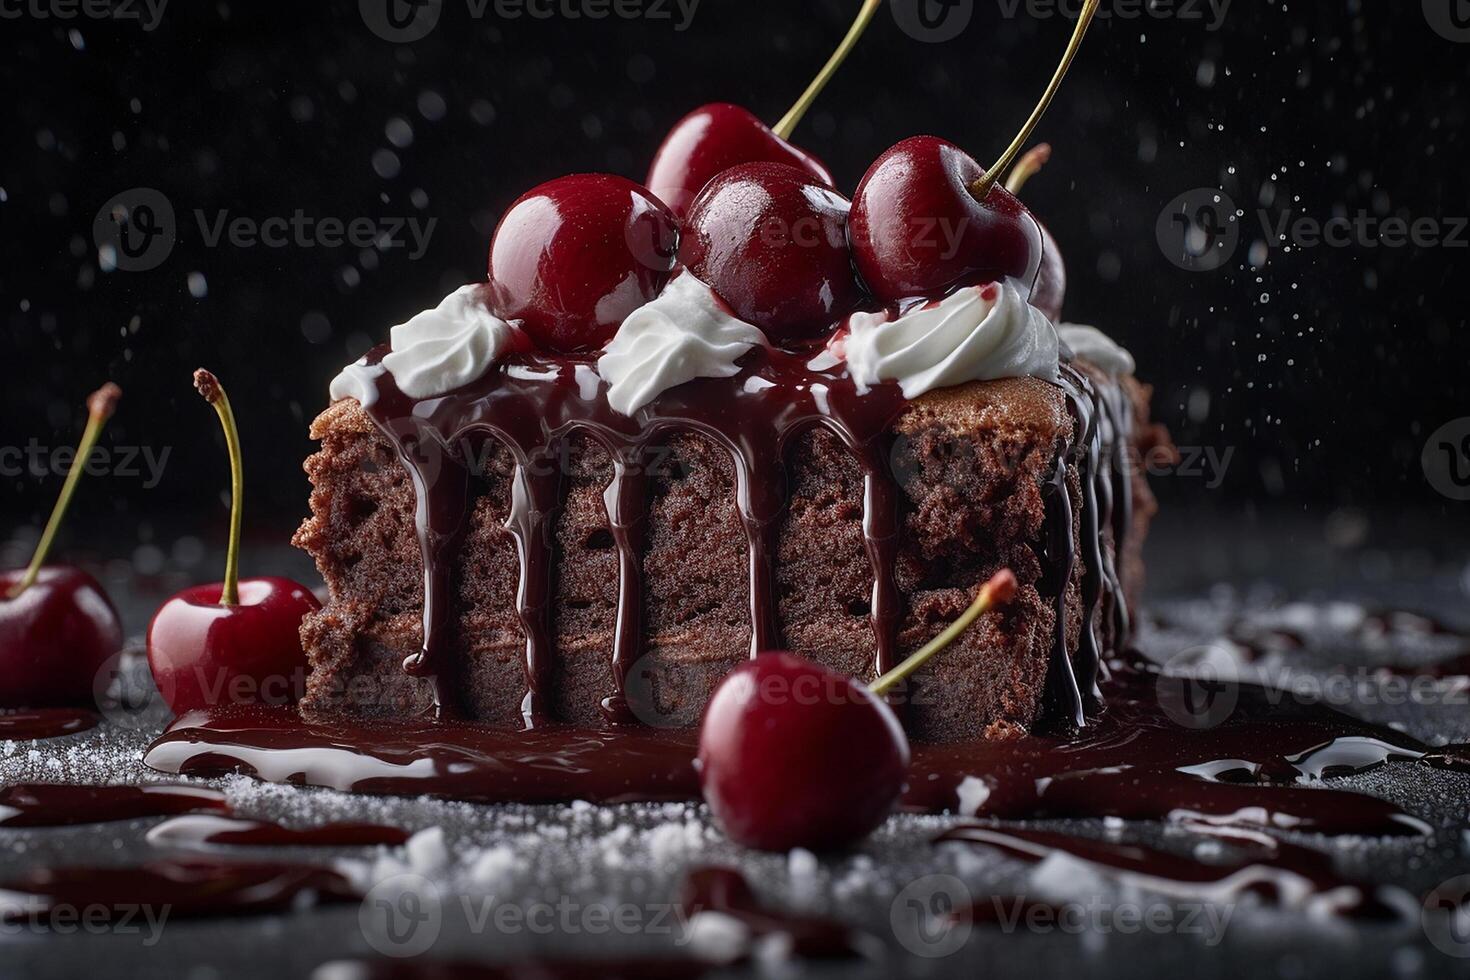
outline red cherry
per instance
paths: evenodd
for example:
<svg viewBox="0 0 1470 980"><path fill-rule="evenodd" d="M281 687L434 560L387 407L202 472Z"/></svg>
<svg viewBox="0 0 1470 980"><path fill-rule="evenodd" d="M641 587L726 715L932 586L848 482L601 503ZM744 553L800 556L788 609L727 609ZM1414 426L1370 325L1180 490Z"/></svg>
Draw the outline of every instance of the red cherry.
<svg viewBox="0 0 1470 980"><path fill-rule="evenodd" d="M229 399L216 377L205 369L196 370L193 381L201 396L215 408L224 430L232 471L232 497L229 540L224 582L187 588L166 602L154 615L147 633L147 656L153 679L164 699L176 714L240 703L287 703L301 697L308 665L299 634L302 618L321 607L307 586L282 578L237 578L242 515L243 470L238 433Z"/></svg>
<svg viewBox="0 0 1470 980"><path fill-rule="evenodd" d="M858 682L788 652L764 653L730 673L716 691L706 710L699 742L698 762L704 797L729 838L748 847L778 851L801 847L825 850L841 848L862 839L886 819L903 789L910 756L907 738L890 708Z"/></svg>
<svg viewBox="0 0 1470 980"><path fill-rule="evenodd" d="M861 293L852 271L846 236L848 200L793 166L755 162L728 169L712 180L698 196L687 217L680 258L696 276L708 284L740 318L763 329L773 342L813 335L848 313L857 303Z"/></svg>
<svg viewBox="0 0 1470 980"><path fill-rule="evenodd" d="M728 836L747 847L778 851L799 847L817 850L841 849L863 838L885 820L903 792L910 756L908 741L895 715L881 699L990 609L1011 599L1017 591L1017 580L1004 568L983 585L972 604L954 623L869 687L788 652L763 653L732 671L719 685L706 708L699 739L697 766L705 800Z"/></svg>
<svg viewBox="0 0 1470 980"><path fill-rule="evenodd" d="M148 660L154 681L170 708L177 714L239 703L292 703L302 697L308 665L298 632L304 616L321 608L313 593L301 584L277 576L239 580L237 603L221 604L224 582L192 587L172 597L155 614L147 634Z"/></svg>
<svg viewBox="0 0 1470 980"><path fill-rule="evenodd" d="M490 309L505 320L518 320L543 350L563 353L597 349L610 339L626 316L661 292L674 266L678 245L678 224L666 206L643 187L624 178L605 174L576 174L546 182L518 198L501 219L491 242L488 263Z"/></svg>
<svg viewBox="0 0 1470 980"><path fill-rule="evenodd" d="M122 647L123 634L118 614L100 584L88 574L71 566L45 564L91 453L122 395L116 384L107 383L87 398L88 420L61 491L28 566L23 570L0 572L0 707L42 707L95 703L94 685L104 664Z"/></svg>
<svg viewBox="0 0 1470 980"><path fill-rule="evenodd" d="M122 648L123 632L118 613L100 584L90 574L71 566L49 565L41 567L35 581L13 598L8 595L25 577L22 570L0 572L0 708L90 704L94 702L94 682L108 660Z"/></svg>
<svg viewBox="0 0 1470 980"><path fill-rule="evenodd" d="M983 202L975 197L970 187L984 176L984 170L968 153L946 141L930 135L907 138L882 154L869 169L857 188L850 218L851 255L864 282L879 300L888 303L919 296L936 297L955 287L1011 277L1034 283L1042 252L1042 240L1038 223L1016 197L998 185L991 187Z"/></svg>
<svg viewBox="0 0 1470 980"><path fill-rule="evenodd" d="M695 109L678 122L665 138L655 155L645 182L648 188L681 219L687 214L695 198L711 179L728 169L741 164L759 162L781 163L796 167L824 186L833 187L831 173L817 158L783 139L748 110L730 103L712 103Z"/></svg>

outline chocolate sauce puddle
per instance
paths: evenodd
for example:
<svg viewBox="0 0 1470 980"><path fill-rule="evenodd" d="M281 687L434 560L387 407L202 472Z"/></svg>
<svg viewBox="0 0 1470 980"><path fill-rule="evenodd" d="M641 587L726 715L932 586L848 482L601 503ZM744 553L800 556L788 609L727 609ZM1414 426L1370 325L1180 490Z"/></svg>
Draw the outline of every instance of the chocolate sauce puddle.
<svg viewBox="0 0 1470 980"><path fill-rule="evenodd" d="M1102 687L1108 707L1083 732L1065 736L1034 735L1008 742L915 744L904 809L1014 819L1054 816L1105 816L1324 833L1397 836L1425 833L1423 822L1374 797L1316 787L1324 778L1372 770L1386 764L1454 755L1281 692L1240 684L1235 689L1235 710L1212 728L1191 729L1170 716L1187 680L1148 672L1137 664L1116 663ZM163 772L203 777L243 772L262 779L367 793L435 796L481 802L562 802L579 799L602 803L699 799L694 731L629 727L594 730L548 727L519 733L439 720L379 722L305 721L288 708L239 708L217 715L188 714L151 745L144 762Z"/></svg>
<svg viewBox="0 0 1470 980"><path fill-rule="evenodd" d="M1216 864L1137 844L1095 840L1047 830L966 825L950 829L938 837L936 842L961 842L989 846L1033 864L1059 854L1076 859L1124 884L1174 900L1232 905L1249 896L1269 905L1305 912L1312 916L1399 920L1415 902L1396 889L1357 882L1336 872L1328 855L1261 835L1237 836L1226 840L1249 844L1247 857Z"/></svg>
<svg viewBox="0 0 1470 980"><path fill-rule="evenodd" d="M0 884L0 922L26 922L43 928L63 916L74 926L79 910L85 910L89 921L139 923L141 914L172 919L254 914L300 908L304 905L356 901L361 897L345 878L332 870L295 863L267 862L236 863L201 859L157 861L130 867L71 867L39 869Z"/></svg>
<svg viewBox="0 0 1470 980"><path fill-rule="evenodd" d="M0 827L48 827L78 825L156 816L168 816L197 811L229 812L224 795L216 791L200 787L161 785L87 785L51 783L10 784L0 789Z"/></svg>
<svg viewBox="0 0 1470 980"><path fill-rule="evenodd" d="M13 740L20 741L46 739L80 733L94 728L101 720L97 713L88 709L76 708L44 708L0 712L0 741Z"/></svg>
<svg viewBox="0 0 1470 980"><path fill-rule="evenodd" d="M406 842L411 834L399 828L365 823L331 823L313 827L295 828L272 822L208 815L186 815L164 821L148 831L147 839L150 844L161 847L265 846L350 847L373 846L397 846Z"/></svg>
<svg viewBox="0 0 1470 980"><path fill-rule="evenodd" d="M551 724L547 701L554 650L550 620L554 558L553 522L565 489L558 460L571 437L584 435L602 445L613 459L614 475L603 496L618 557L618 600L604 714L611 723L633 722L625 691L627 672L643 651L639 556L649 494L645 460L662 439L681 433L702 435L729 451L736 476L736 506L746 533L751 654L782 646L774 583L775 535L787 504L786 453L795 438L816 427L834 434L859 466L864 482L863 537L873 576L869 617L875 642L875 676L896 665L903 605L895 577L902 491L890 467L891 428L908 404L895 383L860 392L842 367L812 368L812 352L757 349L746 356L734 377L701 379L671 388L631 419L611 409L591 356L517 355L493 368L485 377L446 396L418 401L403 394L380 363L386 347L367 355L376 391L364 408L410 472L416 495L416 524L424 566L423 646L404 665L408 673L431 680L440 715L457 716L451 657L453 560L463 540L473 480L469 459L479 459L488 440L504 445L516 461L507 530L515 541L519 567L516 609L525 637L523 718L526 729ZM1061 452L1050 495L1046 582L1059 612L1044 710L1058 727L1082 727L1100 695L1096 683L1103 645L1115 650L1126 635L1127 618L1112 559L1101 545L1100 528L1111 527L1118 553L1131 522L1127 466L1103 463L1105 450L1126 455L1131 422L1118 391L1101 397L1082 372L1064 364L1061 382L1078 434ZM1085 626L1081 652L1075 669L1065 638L1067 591L1077 561L1068 476L1075 472L1081 477ZM1106 601L1110 614L1099 639L1096 609Z"/></svg>

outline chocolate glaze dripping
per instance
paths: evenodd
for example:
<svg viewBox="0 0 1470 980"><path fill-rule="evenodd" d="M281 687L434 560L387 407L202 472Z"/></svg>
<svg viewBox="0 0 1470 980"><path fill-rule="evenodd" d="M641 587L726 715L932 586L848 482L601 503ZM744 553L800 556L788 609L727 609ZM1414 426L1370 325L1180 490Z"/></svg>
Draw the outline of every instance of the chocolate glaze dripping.
<svg viewBox="0 0 1470 980"><path fill-rule="evenodd" d="M515 540L520 569L516 608L525 637L523 718L526 728L548 723L547 692L554 650L550 619L554 561L552 523L564 489L557 460L572 435L587 434L610 452L615 474L603 494L619 566L617 615L604 717L619 724L634 721L626 702L626 677L642 652L641 550L648 503L646 461L659 440L681 433L698 434L727 449L734 467L737 509L747 535L751 654L782 646L774 579L775 538L787 501L784 457L795 437L818 426L834 434L856 460L865 481L862 532L873 575L869 616L876 650L875 675L897 664L902 601L895 583L901 490L890 468L891 427L908 404L895 384L883 384L860 394L843 367L813 369L809 352L754 350L731 379L702 379L671 389L631 419L612 410L590 356L515 355L479 380L445 397L417 400L404 396L385 369L375 373L376 396L364 407L412 474L424 567L424 649L404 665L412 674L432 678L440 712L455 716L454 664L448 662L454 621L453 562L464 537L477 474L467 460L485 458L484 445L492 439L509 449L516 462L507 530ZM1066 364L1062 381L1078 435L1064 449L1050 489L1046 587L1055 594L1058 614L1044 715L1065 725L1082 726L1087 708L1095 705L1100 648L1092 630L1095 606L1116 580L1107 574L1100 544L1085 545L1084 649L1075 667L1066 643L1066 590L1076 558L1067 475L1077 466L1086 486L1081 508L1084 529L1097 538L1100 489L1118 474L1099 464L1105 427L1118 442L1129 435L1121 425L1099 426L1098 398L1086 376ZM387 352L380 347L365 359L370 368Z"/></svg>
<svg viewBox="0 0 1470 980"><path fill-rule="evenodd" d="M376 374L376 397L364 406L413 476L420 542L425 562L425 649L405 665L414 674L435 678L437 704L450 716L458 709L452 697L454 664L447 662L452 630L452 563L463 538L476 475L467 458L484 458L483 443L492 439L507 447L516 460L511 513L504 526L515 540L521 568L516 608L525 634L526 693L523 714L527 728L546 723L545 699L552 654L550 611L553 560L551 524L564 488L555 461L570 436L584 433L599 442L613 458L614 476L603 495L619 564L618 607L605 717L614 722L633 722L626 703L625 678L642 651L641 553L649 495L646 462L659 439L692 432L726 448L734 466L737 506L748 540L751 653L781 646L774 582L774 539L787 502L784 456L795 437L818 426L834 434L856 460L864 478L863 539L873 572L870 617L876 650L875 675L897 664L902 602L895 582L901 491L889 469L890 427L907 405L896 385L882 385L861 394L843 369L813 370L806 354L759 349L730 379L705 379L673 389L631 419L607 406L605 385L588 358L521 355L446 398L415 400L403 395L385 370ZM381 360L382 348L367 357L369 366Z"/></svg>

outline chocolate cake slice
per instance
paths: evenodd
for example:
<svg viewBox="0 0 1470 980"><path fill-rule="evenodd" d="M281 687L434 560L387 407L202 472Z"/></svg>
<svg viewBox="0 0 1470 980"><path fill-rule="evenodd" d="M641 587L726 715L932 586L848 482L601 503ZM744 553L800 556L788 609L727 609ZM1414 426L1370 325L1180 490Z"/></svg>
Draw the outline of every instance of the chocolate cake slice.
<svg viewBox="0 0 1470 980"><path fill-rule="evenodd" d="M907 400L893 383L861 391L843 371L772 349L753 351L733 378L699 378L672 388L634 419L611 410L593 359L514 353L481 378L438 398L414 399L401 392L378 350L360 362L363 395L337 400L312 423L322 449L305 463L315 489L295 543L311 553L328 584L329 600L302 628L311 664L307 712L407 717L437 710L499 727L551 724L693 726L720 678L756 650L787 648L869 680L945 627L993 572L1009 566L1022 586L1016 601L984 618L913 678L894 703L913 738L938 741L1012 738L1038 725L1077 726L1093 708L1100 660L1127 640L1129 603L1141 587L1140 547L1155 505L1136 460L1168 439L1148 421L1149 387L1080 359L1062 365L1060 384L1026 377L964 383Z"/></svg>

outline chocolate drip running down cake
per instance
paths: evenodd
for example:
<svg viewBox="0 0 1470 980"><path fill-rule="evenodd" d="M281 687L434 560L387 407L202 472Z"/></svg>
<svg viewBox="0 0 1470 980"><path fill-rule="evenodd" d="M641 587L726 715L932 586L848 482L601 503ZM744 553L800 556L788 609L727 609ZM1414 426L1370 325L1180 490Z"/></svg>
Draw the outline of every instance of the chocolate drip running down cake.
<svg viewBox="0 0 1470 980"><path fill-rule="evenodd" d="M1095 709L1100 662L1125 642L1142 572L1139 549L1155 504L1135 462L1168 439L1148 421L1149 389L1103 358L1064 357L1054 380L1013 376L951 385L909 399L892 380L863 386L832 356L755 346L730 377L700 377L668 388L631 415L614 409L595 355L508 353L474 379L443 394L415 398L401 389L386 346L343 373L353 384L312 425L322 450L308 460L312 512L294 540L313 555L329 586L329 600L302 628L312 668L306 711L395 717L438 712L507 729L550 724L693 726L721 677L756 651L788 648L861 679L872 679L933 636L964 609L981 583L1003 566L1013 569L1022 587L1015 602L990 614L917 674L894 701L912 737L930 741L1012 738L1037 726L1077 726Z"/></svg>

